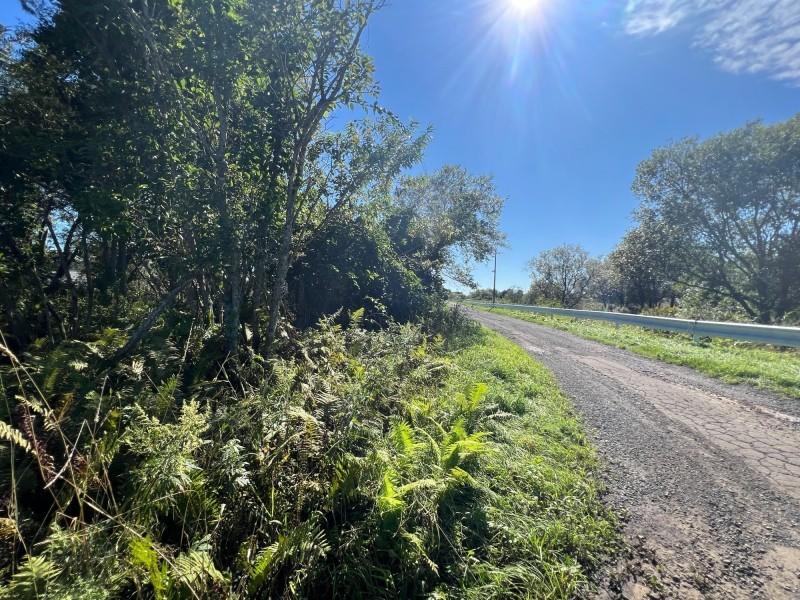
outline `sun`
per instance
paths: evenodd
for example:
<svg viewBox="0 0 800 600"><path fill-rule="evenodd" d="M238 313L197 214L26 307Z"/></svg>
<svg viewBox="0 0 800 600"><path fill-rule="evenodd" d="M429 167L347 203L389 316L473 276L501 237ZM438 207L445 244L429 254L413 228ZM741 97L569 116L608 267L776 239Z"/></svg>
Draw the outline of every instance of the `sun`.
<svg viewBox="0 0 800 600"><path fill-rule="evenodd" d="M540 0L506 0L508 3L510 8L514 11L521 15L525 15L531 13L536 7Z"/></svg>

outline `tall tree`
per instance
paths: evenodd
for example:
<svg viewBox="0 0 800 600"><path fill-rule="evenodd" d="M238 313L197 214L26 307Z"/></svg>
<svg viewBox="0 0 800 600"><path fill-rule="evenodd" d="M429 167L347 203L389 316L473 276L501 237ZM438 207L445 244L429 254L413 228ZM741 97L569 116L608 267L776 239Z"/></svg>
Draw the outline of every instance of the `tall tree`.
<svg viewBox="0 0 800 600"><path fill-rule="evenodd" d="M221 330L224 353L234 355L243 339L256 351L265 350L274 339L280 315L314 317L337 306L303 301L302 291L320 279L320 262L357 286L329 283L347 291L347 304L358 305L360 295L388 289L368 282L373 273L382 272L395 300L390 303L397 316L409 316L413 301L400 309L411 288L420 294L440 289L444 274L459 276L461 258L483 259L500 238L497 225L501 203L490 180L451 166L432 176L396 180L402 171L419 160L429 132L401 122L377 104L371 62L359 49L360 34L381 1L303 2L299 0L62 0L42 8L28 43L1 60L4 86L0 95L0 190L10 201L0 206L0 268L14 284L1 292L3 325L23 346L46 334L55 343L107 326L129 330L123 353L133 352L150 330L178 312L205 326ZM329 128L330 118L350 115L357 104L365 117ZM351 261L332 252L356 247L364 254ZM292 267L295 295L286 303L287 277ZM353 240L356 231L370 239Z"/></svg>
<svg viewBox="0 0 800 600"><path fill-rule="evenodd" d="M383 4L382 0L349 0L342 2L293 3L303 9L296 15L298 43L307 43L310 49L300 69L285 72L280 75L290 85L292 101L291 114L292 127L287 139L286 189L283 223L275 273L273 279L267 335L267 347L273 342L277 329L281 303L286 292L286 282L298 209L298 197L302 187L309 155L309 148L323 121L338 107L362 103L369 94L375 92L371 76L372 68L371 60L359 50L360 39L370 17Z"/></svg>
<svg viewBox="0 0 800 600"><path fill-rule="evenodd" d="M659 150L639 166L633 188L656 218L682 236L683 261L692 284L733 299L753 319L763 322L782 318L788 311L800 305L800 252L800 115L785 122L769 126L754 123L702 142L692 138Z"/></svg>
<svg viewBox="0 0 800 600"><path fill-rule="evenodd" d="M624 303L624 293L620 273L609 257L591 260L588 269L590 273L590 279L586 294L593 299L601 303L605 310L613 305Z"/></svg>
<svg viewBox="0 0 800 600"><path fill-rule="evenodd" d="M82 318L78 319L78 299L83 283L72 276L78 264L86 282L106 293L125 288L131 228L136 227L128 208L145 201L143 165L162 165L161 161L151 161L150 135L138 136L136 107L146 83L131 77L138 54L125 43L118 12L91 3L63 2L58 5L64 9L40 20L7 70L12 83L2 92L0 111L4 125L0 134L0 186L6 199L2 219L4 251L14 258L20 288L28 298L15 313L30 324L38 320L32 316L42 307L46 323L58 322L63 337L76 334L80 326L91 321L94 296L90 294ZM64 315L59 304L65 290L69 297L68 315ZM116 64L108 57L127 53L127 63ZM157 183L164 171L149 171L150 180ZM94 260L88 260L88 246L98 246ZM94 40L85 35L87 28L98 34ZM143 255L148 242L140 240ZM14 314L7 312L13 330Z"/></svg>
<svg viewBox="0 0 800 600"><path fill-rule="evenodd" d="M77 228L76 240L104 245L102 265L84 264L87 275L98 265L89 290L119 281L123 288L132 269L147 273L163 299L176 298L172 291L187 278L196 304L208 318L223 323L225 350L235 352L242 336L242 313L248 314L257 341L260 309L266 298L267 282L273 280L266 340L274 339L299 217L306 223L321 201L333 210L344 205L371 179L390 178L417 159L424 141L411 136L409 128L387 124L337 136L323 134L323 125L337 108L367 103L376 93L370 60L359 49L360 36L370 15L383 3L378 0L309 3L296 0L192 0L127 2L122 0L62 0L50 15L46 10L34 35L35 44L21 65L32 107L51 97L63 110L63 139L74 141L86 166L65 165L59 176L34 172L31 148L12 153L25 163L29 193L44 189L44 179L63 208L86 209L61 212L94 229ZM60 155L38 162L51 171L65 151L52 143L41 156ZM17 111L13 117L21 130L38 119L35 114L23 121ZM32 140L47 141L47 128L37 125ZM111 229L96 220L102 212L111 213ZM94 169L102 162L121 165L120 171ZM63 193L64 182L72 182L80 197ZM60 250L66 265L76 254ZM42 80L46 94L29 86ZM130 241L134 238L141 242L135 253ZM18 145L25 136L9 136Z"/></svg>

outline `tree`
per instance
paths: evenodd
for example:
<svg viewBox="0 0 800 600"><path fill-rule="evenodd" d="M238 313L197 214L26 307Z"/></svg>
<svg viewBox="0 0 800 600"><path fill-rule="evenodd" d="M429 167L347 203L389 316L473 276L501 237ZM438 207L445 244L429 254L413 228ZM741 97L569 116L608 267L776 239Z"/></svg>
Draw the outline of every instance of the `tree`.
<svg viewBox="0 0 800 600"><path fill-rule="evenodd" d="M499 229L499 219L504 201L497 193L490 177L471 176L463 167L447 165L431 175L407 177L400 181L395 191L393 204L387 212L386 225L399 254L422 279L424 283L442 290L444 275L464 285L473 286L469 268L470 261L485 261L503 241L503 236Z"/></svg>
<svg viewBox="0 0 800 600"><path fill-rule="evenodd" d="M427 294L417 275L409 269L397 255L386 232L374 216L368 213L352 219L346 214L329 219L319 231L314 243L309 245L301 257L294 261L288 277L289 294L287 300L296 325L303 327L313 325L322 317L344 309L345 314L363 308L366 321L374 323L385 323L388 316L401 321L408 320L425 308Z"/></svg>
<svg viewBox="0 0 800 600"><path fill-rule="evenodd" d="M800 166L800 118L800 114L785 122L769 126L754 123L704 141L689 139L657 151L639 166L633 188L657 223L679 234L678 250L685 269L684 283L733 299L754 321L765 322L780 319L800 304Z"/></svg>
<svg viewBox="0 0 800 600"><path fill-rule="evenodd" d="M398 179L421 156L429 134L378 105L370 60L359 48L359 37L380 0L24 0L39 21L17 39L0 29L0 382L0 437L11 468L0 472L3 489L13 490L2 508L5 518L0 596L182 596L324 597L380 589L359 575L330 583L358 557L344 547L332 561L326 541L343 529L340 520L328 526L323 512L346 506L326 492L385 435L405 406L396 392L414 369L436 375L435 356L424 357L433 330L461 327L442 307L442 279L466 258L484 259L500 238L497 226L501 202L490 181L453 166L427 177ZM287 571L261 559L299 523L302 545L312 548L315 575L306 577L308 552ZM363 549L382 547L384 512L378 508L354 516ZM408 581L386 580L386 595L405 590L431 592L430 577L419 578L417 554L391 568L408 574ZM260 451L277 449L285 454L277 460L257 461ZM391 319L411 321L429 316L422 325L388 326ZM370 334L363 329L385 324L388 330ZM340 327L333 315L347 316L348 328ZM374 477L388 482L383 464ZM304 471L317 477L310 490ZM370 480L358 488L379 490Z"/></svg>
<svg viewBox="0 0 800 600"><path fill-rule="evenodd" d="M308 3L288 0L194 0L168 3L64 0L45 10L18 60L2 59L3 87L0 184L10 199L0 215L4 231L2 257L15 256L7 270L31 296L25 309L40 311L49 327L62 330L61 338L77 335L81 321L89 322L98 302L124 300L129 284L143 284L156 295L145 299L151 306L169 308L162 300L187 301L204 322L222 324L226 352L234 353L243 337L243 317L249 322L253 347L260 349L263 304L270 304L266 320L267 346L273 340L285 295L287 271L334 216L388 189L401 170L417 162L428 137L374 105L375 88L370 60L359 49L360 36L369 17L383 3L377 0ZM322 126L338 108L358 104L374 115L330 133ZM11 294L3 298L6 319L26 338L19 325L37 320L21 312ZM64 290L71 296L67 306L60 306Z"/></svg>
<svg viewBox="0 0 800 600"><path fill-rule="evenodd" d="M9 272L14 285L3 291L12 295L4 316L20 348L35 336L45 334L53 341L75 335L91 321L99 290L105 303L116 290L124 291L130 253L129 237L137 224L128 209L148 202L147 187L142 176L146 164L156 195L163 190L157 183L168 179L161 160L152 160L151 135L139 135L142 113L135 108L148 82L130 77L139 56L127 41L115 7L63 1L55 14L42 19L6 69L7 84L0 98L0 188L5 196L0 218L3 233L0 252L11 258ZM175 239L162 231L139 239L141 255L147 257L153 241ZM168 211L154 212L148 221L168 222ZM109 56L127 56L127 63L115 63ZM84 31L94 29L98 37L90 39Z"/></svg>
<svg viewBox="0 0 800 600"><path fill-rule="evenodd" d="M564 245L542 252L527 264L532 278L531 290L536 296L549 302L554 302L565 308L571 308L577 306L586 294L591 278L591 262L588 252L578 245Z"/></svg>
<svg viewBox="0 0 800 600"><path fill-rule="evenodd" d="M375 298L384 296L390 313L396 318L406 320L421 306L407 297L408 289L399 289L399 280L414 288L420 288L416 276L406 270L398 258L382 222L382 215L393 207L386 199L401 170L417 162L428 139L428 130L418 134L414 124L404 125L385 113L379 119L352 123L339 133L321 135L315 146L316 153L324 148L324 159L311 162L301 205L302 213L296 224L288 288L292 297L289 304L306 325L339 308L357 309L365 297ZM303 290L318 288L341 290L324 298L313 298Z"/></svg>
<svg viewBox="0 0 800 600"><path fill-rule="evenodd" d="M224 352L235 357L243 339L255 353L269 351L282 315L303 323L342 306L356 307L372 295L387 294L390 314L405 320L426 305L423 297L441 292L444 275L469 279L464 259L482 260L499 241L498 221L501 204L488 177L473 177L460 167L448 167L433 175L397 180L403 170L418 162L430 133L413 123L404 124L377 103L370 59L358 47L367 18L383 4L378 0L307 3L290 0L195 0L131 3L123 0L63 0L42 11L26 45L0 55L3 85L0 96L0 188L8 202L0 204L0 269L11 285L0 292L2 326L20 349L43 335L55 343L87 335L101 326L126 329L133 344L123 345L129 353L168 315L177 311L204 327L220 328ZM328 297L324 303L302 291L323 284L342 291L341 305ZM363 116L332 128L326 124L338 112L358 105ZM339 256L351 248L358 256Z"/></svg>
<svg viewBox="0 0 800 600"><path fill-rule="evenodd" d="M601 303L605 310L616 304L624 304L624 295L619 272L609 258L591 260L587 270L590 272L589 284L586 292L587 296Z"/></svg>
<svg viewBox="0 0 800 600"><path fill-rule="evenodd" d="M375 91L371 77L372 66L370 59L359 50L360 38L371 15L384 3L380 0L356 0L341 3L327 2L300 4L302 8L295 16L297 28L292 34L297 44L310 43L312 50L297 69L282 73L282 79L293 97L291 134L287 136L288 158L285 175L286 187L283 223L275 273L273 279L267 337L267 347L274 341L279 317L281 303L286 292L286 277L288 272L299 198L309 155L309 148L323 121L338 107L362 102L367 94Z"/></svg>
<svg viewBox="0 0 800 600"><path fill-rule="evenodd" d="M513 287L512 288L508 288L497 293L497 299L504 303L519 304L523 302L524 297L524 293L522 289Z"/></svg>
<svg viewBox="0 0 800 600"><path fill-rule="evenodd" d="M680 245L681 237L679 233L654 217L651 212L645 210L637 213L638 225L627 232L609 256L608 261L617 277L622 303L631 308L657 307L665 298L675 298L675 281L681 278L682 270L679 260L682 252Z"/></svg>

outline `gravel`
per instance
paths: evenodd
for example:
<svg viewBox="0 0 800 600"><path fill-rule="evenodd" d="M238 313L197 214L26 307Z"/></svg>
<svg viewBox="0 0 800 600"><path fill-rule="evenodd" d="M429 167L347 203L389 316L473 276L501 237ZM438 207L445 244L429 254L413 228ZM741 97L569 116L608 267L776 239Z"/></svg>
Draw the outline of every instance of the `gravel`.
<svg viewBox="0 0 800 600"><path fill-rule="evenodd" d="M800 599L800 402L742 385L727 385L684 367L666 364L543 326L495 314L465 309L473 318L513 340L553 371L563 391L570 397L601 457L608 502L621 516L627 549L598 575L598 598L655 598Z"/></svg>

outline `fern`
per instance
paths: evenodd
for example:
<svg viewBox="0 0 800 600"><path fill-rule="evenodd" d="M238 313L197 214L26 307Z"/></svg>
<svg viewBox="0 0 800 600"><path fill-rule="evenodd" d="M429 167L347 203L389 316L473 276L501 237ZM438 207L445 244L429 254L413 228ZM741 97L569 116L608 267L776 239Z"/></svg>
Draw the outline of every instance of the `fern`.
<svg viewBox="0 0 800 600"><path fill-rule="evenodd" d="M160 561L158 554L154 549L152 541L148 538L137 537L132 540L129 545L129 554L131 562L135 568L141 568L148 574L149 582L152 585L155 596L159 600L166 597L169 582L168 575L168 568L166 562Z"/></svg>
<svg viewBox="0 0 800 600"><path fill-rule="evenodd" d="M35 450L33 447L20 431L4 421L0 419L0 438L22 448L28 452L35 455Z"/></svg>
<svg viewBox="0 0 800 600"><path fill-rule="evenodd" d="M182 518L198 516L214 509L206 504L205 485L205 474L198 461L200 450L210 442L202 437L208 426L207 417L201 412L196 402L189 402L183 406L178 422L174 424L164 423L153 417L149 417L138 405L133 408L130 426L123 439L132 452L143 458L131 473L135 488L132 517L144 524L156 525L162 514L182 514Z"/></svg>
<svg viewBox="0 0 800 600"><path fill-rule="evenodd" d="M466 397L468 401L466 407L467 411L471 413L474 412L485 398L488 392L488 385L485 383L479 382L471 385Z"/></svg>
<svg viewBox="0 0 800 600"><path fill-rule="evenodd" d="M406 422L401 422L394 425L389 434L398 452L406 459L411 458L419 446L414 439L411 427Z"/></svg>
<svg viewBox="0 0 800 600"><path fill-rule="evenodd" d="M441 482L433 478L423 478L408 483L398 487L396 491L397 497L401 498L410 493L420 490L432 490L437 493L441 488Z"/></svg>
<svg viewBox="0 0 800 600"><path fill-rule="evenodd" d="M376 503L382 516L393 516L400 512L405 507L405 503L396 488L392 480L397 476L391 469L387 469L384 473L381 482L381 486L376 499Z"/></svg>
<svg viewBox="0 0 800 600"><path fill-rule="evenodd" d="M449 470L460 465L468 459L485 453L489 451L489 446L483 439L489 435L487 432L478 432L471 434L467 434L463 421L459 420L451 429L451 430L445 438L442 445L443 449L441 464L444 469Z"/></svg>
<svg viewBox="0 0 800 600"><path fill-rule="evenodd" d="M332 499L339 497L350 500L359 493L359 485L362 478L362 465L360 460L356 456L348 455L341 459L335 464L334 471L334 475L329 490L328 497Z"/></svg>
<svg viewBox="0 0 800 600"><path fill-rule="evenodd" d="M178 556L171 565L170 574L172 585L184 587L190 590L194 590L196 595L203 596L208 595L207 591L215 584L224 584L226 580L225 576L217 569L208 552L193 549Z"/></svg>
<svg viewBox="0 0 800 600"><path fill-rule="evenodd" d="M8 584L0 591L0 598L11 600L31 600L48 597L48 588L57 580L62 570L44 556L33 556L29 555L19 569L12 577Z"/></svg>
<svg viewBox="0 0 800 600"><path fill-rule="evenodd" d="M247 463L242 456L244 449L238 439L233 438L229 440L218 450L219 460L219 465L222 469L225 479L231 483L234 488L242 489L250 484L250 476Z"/></svg>
<svg viewBox="0 0 800 600"><path fill-rule="evenodd" d="M154 413L162 417L166 416L172 408L175 400L174 396L178 386L178 380L176 376L172 376L162 383L158 388L154 400Z"/></svg>
<svg viewBox="0 0 800 600"><path fill-rule="evenodd" d="M235 396L222 376L209 382L187 362L185 371L172 370L176 349L164 342L142 348L138 358L113 370L105 384L80 389L50 378L55 418L43 396L28 393L26 419L36 427L59 426L78 453L56 457L80 476L80 499L93 504L57 511L57 527L49 517L35 524L49 535L35 539L42 556L29 560L0 593L3 598L21 597L38 584L48 597L97 599L107 597L203 598L426 597L441 588L482 563L481 536L492 535L496 515L484 513L491 486L477 459L495 448L487 438L486 384L467 385L474 374L459 372L454 358L445 370L440 345L429 341L417 325L394 325L376 333L360 328L365 311L354 311L346 329L327 318L316 331L286 337L276 355L240 364ZM0 439L37 453L23 420L12 420L8 411L0 422ZM62 364L59 378L88 376L94 363L85 352ZM43 451L56 451L59 435L41 436ZM96 354L120 346L110 337L96 344ZM76 441L79 425L92 432ZM216 333L207 337L209 349L219 342ZM203 348L198 342L186 356L198 355ZM34 375L44 378L49 371L39 367ZM46 356L58 368L55 351ZM9 457L8 444L0 444L0 451ZM496 436L505 437L504 427L498 425ZM194 400L181 401L185 390ZM15 459L31 461L19 451Z"/></svg>
<svg viewBox="0 0 800 600"><path fill-rule="evenodd" d="M160 558L151 539L147 537L136 537L129 543L129 557L134 568L143 570L147 575L154 594L157 599L186 596L183 594L176 594L176 590L183 589L189 592L192 597L206 597L212 587L226 583L226 578L216 567L204 546L194 547L178 556L170 563Z"/></svg>
<svg viewBox="0 0 800 600"><path fill-rule="evenodd" d="M315 565L327 555L331 549L324 532L318 524L318 517L314 517L294 528L290 533L279 535L278 540L264 549L257 557L250 568L248 589L251 595L262 597L268 597L270 595L258 594L272 576L282 567L288 564L292 570L289 576L290 581L289 586L294 587L301 585Z"/></svg>
<svg viewBox="0 0 800 600"><path fill-rule="evenodd" d="M350 318L350 329L356 329L360 328L364 317L365 311L364 307L362 307L352 311L349 316Z"/></svg>

